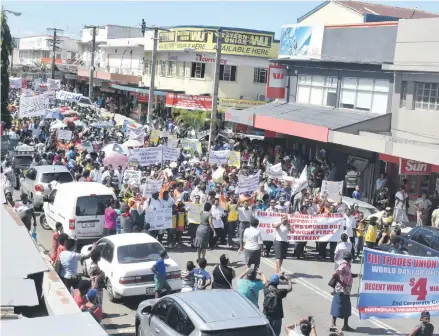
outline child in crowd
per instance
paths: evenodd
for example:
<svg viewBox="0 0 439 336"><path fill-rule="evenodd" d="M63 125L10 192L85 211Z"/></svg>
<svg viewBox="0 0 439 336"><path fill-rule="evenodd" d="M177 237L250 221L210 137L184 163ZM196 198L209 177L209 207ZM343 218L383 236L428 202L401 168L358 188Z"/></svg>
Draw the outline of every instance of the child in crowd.
<svg viewBox="0 0 439 336"><path fill-rule="evenodd" d="M198 261L199 268L195 269L194 269L187 274L185 278L187 280L190 276L194 276L195 279L194 284L193 290L203 290L210 286L211 284L211 277L210 275L205 269L207 265L207 262L205 258L200 258Z"/></svg>
<svg viewBox="0 0 439 336"><path fill-rule="evenodd" d="M193 274L191 276L190 273L195 269L195 265L192 261L188 261L186 266L186 270L182 274L182 288L181 292L193 291L194 287L195 278Z"/></svg>

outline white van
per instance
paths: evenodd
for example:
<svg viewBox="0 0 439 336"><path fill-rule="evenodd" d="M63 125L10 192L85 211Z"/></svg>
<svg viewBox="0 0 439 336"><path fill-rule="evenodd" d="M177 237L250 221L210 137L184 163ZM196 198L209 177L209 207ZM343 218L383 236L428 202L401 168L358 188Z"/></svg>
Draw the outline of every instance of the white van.
<svg viewBox="0 0 439 336"><path fill-rule="evenodd" d="M104 215L107 202L112 199L116 199L114 192L109 188L97 182L73 182L61 184L46 197L43 208L47 223L49 227L55 230L57 221L63 224L64 233L68 234L72 238L83 244L87 241L92 241L103 236L104 222Z"/></svg>

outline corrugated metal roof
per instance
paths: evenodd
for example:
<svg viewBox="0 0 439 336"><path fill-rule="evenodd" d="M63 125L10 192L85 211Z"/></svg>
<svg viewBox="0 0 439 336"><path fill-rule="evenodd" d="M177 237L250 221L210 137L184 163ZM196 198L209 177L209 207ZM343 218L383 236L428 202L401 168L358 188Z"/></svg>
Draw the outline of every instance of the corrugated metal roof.
<svg viewBox="0 0 439 336"><path fill-rule="evenodd" d="M280 101L250 109L257 115L260 115L297 122L319 126L325 127L329 129L334 130L374 118L382 116L377 114L352 111L350 110L329 108L291 103L287 103Z"/></svg>
<svg viewBox="0 0 439 336"><path fill-rule="evenodd" d="M3 335L23 335L66 336L88 335L93 336L107 336L107 334L102 328L94 319L90 313L85 313L50 316L44 317L2 321L1 327Z"/></svg>
<svg viewBox="0 0 439 336"><path fill-rule="evenodd" d="M1 283L1 306L37 306L39 303L38 297L36 292L35 283L34 279L25 279L6 276L2 276Z"/></svg>
<svg viewBox="0 0 439 336"><path fill-rule="evenodd" d="M18 221L10 214L4 204L1 207L1 223L0 227L1 237L1 258L0 263L2 267L1 278L2 284L2 293L10 292L15 293L15 297L7 298L2 296L1 304L4 305L16 306L21 305L25 302L30 306L34 304L33 296L28 296L28 286L18 279L26 279L29 275L47 271L48 268L27 229L18 218ZM35 283L33 281L33 288L36 297ZM7 287L3 286L4 281Z"/></svg>

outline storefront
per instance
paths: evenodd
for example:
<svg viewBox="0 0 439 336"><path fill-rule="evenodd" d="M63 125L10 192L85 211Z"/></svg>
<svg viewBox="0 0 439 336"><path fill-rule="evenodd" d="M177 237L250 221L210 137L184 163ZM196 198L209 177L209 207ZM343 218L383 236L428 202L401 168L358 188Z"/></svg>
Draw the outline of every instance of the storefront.
<svg viewBox="0 0 439 336"><path fill-rule="evenodd" d="M412 160L405 159L385 154L380 154L378 158L386 163L385 169L389 182L389 190L392 197L395 195L400 185L405 185L407 191L409 195L409 208L408 212L410 216L415 216L414 202L425 191L429 197L434 191L439 191L439 166Z"/></svg>

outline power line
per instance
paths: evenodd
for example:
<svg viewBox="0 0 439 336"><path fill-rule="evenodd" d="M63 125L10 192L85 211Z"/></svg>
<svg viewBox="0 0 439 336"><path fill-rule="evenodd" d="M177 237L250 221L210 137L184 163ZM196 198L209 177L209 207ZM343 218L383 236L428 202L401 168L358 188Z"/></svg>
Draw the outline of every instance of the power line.
<svg viewBox="0 0 439 336"><path fill-rule="evenodd" d="M97 29L104 29L104 27L100 26L85 26L84 29L92 29L92 40L91 59L90 70L89 91L89 98L92 102L93 100L93 90L94 72L95 68L94 65L94 61L96 45L96 39Z"/></svg>
<svg viewBox="0 0 439 336"><path fill-rule="evenodd" d="M57 39L57 32L63 33L62 32L64 31L62 29L54 28L47 28L48 31L53 31L53 38L50 40L49 38L49 43L53 44L52 45L52 53L53 51L52 60L52 69L51 78L54 79L55 77L55 73L56 55L56 50L57 50L61 49L56 45L61 44L62 40Z"/></svg>

